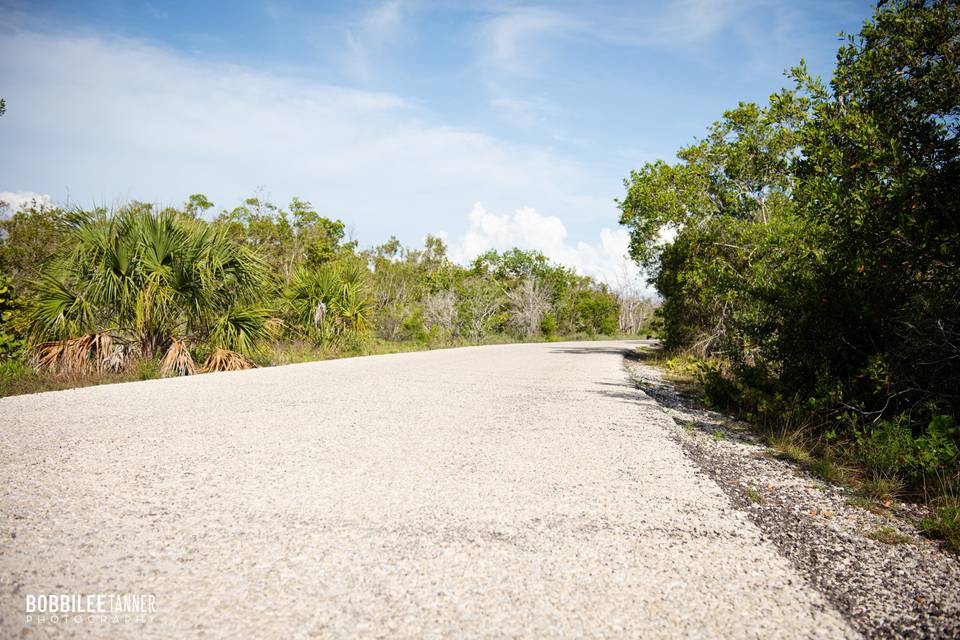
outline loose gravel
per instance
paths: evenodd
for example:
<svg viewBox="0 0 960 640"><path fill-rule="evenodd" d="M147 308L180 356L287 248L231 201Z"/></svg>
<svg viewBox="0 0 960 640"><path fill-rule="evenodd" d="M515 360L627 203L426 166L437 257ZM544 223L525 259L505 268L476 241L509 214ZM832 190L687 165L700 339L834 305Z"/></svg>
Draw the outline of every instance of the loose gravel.
<svg viewBox="0 0 960 640"><path fill-rule="evenodd" d="M816 479L789 462L775 458L775 453L752 436L745 425L721 414L699 408L692 399L681 394L665 379L662 371L630 357L624 362L637 387L653 398L673 420L671 435L706 476L712 479L749 518L814 587L864 636L874 638L960 638L960 561L938 543L923 538L913 524L923 514L919 506L898 502L878 514L856 505L855 496L847 490ZM893 545L874 538L883 537Z"/></svg>
<svg viewBox="0 0 960 640"><path fill-rule="evenodd" d="M623 353L636 343L600 342L495 346L362 358L72 390L0 399L0 637L225 638L396 637L587 637L840 638L858 635L730 496L688 457L676 439L674 423L651 398L632 387L623 370ZM151 594L158 610L141 620L28 620L24 607L30 594Z"/></svg>

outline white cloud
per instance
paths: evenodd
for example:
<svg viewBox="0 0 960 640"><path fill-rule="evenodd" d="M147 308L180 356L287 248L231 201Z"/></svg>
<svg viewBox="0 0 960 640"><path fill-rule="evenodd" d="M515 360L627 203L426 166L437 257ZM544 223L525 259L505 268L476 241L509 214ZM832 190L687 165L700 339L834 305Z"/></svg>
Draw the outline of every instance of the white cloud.
<svg viewBox="0 0 960 640"><path fill-rule="evenodd" d="M7 206L10 212L15 212L25 205L33 205L48 206L52 204L51 199L48 195L25 191L12 192L3 190L0 194L0 203Z"/></svg>
<svg viewBox="0 0 960 640"><path fill-rule="evenodd" d="M616 218L611 198L617 184L607 176L592 176L581 164L536 147L512 144L484 133L448 126L394 94L349 89L228 64L203 61L133 40L45 34L20 30L0 37L0 75L8 108L0 124L0 189L43 192L84 205L111 203L126 197L177 204L196 191L205 193L220 207L230 207L261 184L271 198L282 204L296 195L314 203L320 211L354 225L364 243L373 243L396 232L407 243L448 223L451 212L462 211L479 199L503 211L525 201L561 214L566 221L585 226L591 221Z"/></svg>
<svg viewBox="0 0 960 640"><path fill-rule="evenodd" d="M480 48L487 62L511 73L529 73L535 70L544 54L541 43L546 38L559 36L583 27L581 23L572 16L558 11L534 7L515 7L493 17L482 30Z"/></svg>
<svg viewBox="0 0 960 640"><path fill-rule="evenodd" d="M654 3L650 6L641 6L631 3L621 7L604 7L602 11L592 4L580 9L557 10L538 7L510 6L494 14L481 29L478 44L483 59L499 71L510 73L530 73L551 56L550 40L573 39L672 49L706 41L737 22L738 16L758 0L680 0L668 3Z"/></svg>
<svg viewBox="0 0 960 640"><path fill-rule="evenodd" d="M345 35L347 47L344 62L353 75L365 82L371 81L375 75L374 68L374 58L382 54L383 50L407 34L405 15L407 8L402 0L386 0L361 15L359 19L347 29Z"/></svg>
<svg viewBox="0 0 960 640"><path fill-rule="evenodd" d="M597 242L570 242L565 224L558 217L540 214L536 209L529 207L517 209L511 214L497 214L486 209L481 203L476 203L470 213L467 230L460 237L449 241L451 260L464 264L490 249L501 251L515 247L539 251L555 262L573 268L582 275L588 275L619 289L628 283L650 296L654 295L636 265L628 258L629 233L623 228L601 228ZM449 233L441 232L440 237L449 238Z"/></svg>

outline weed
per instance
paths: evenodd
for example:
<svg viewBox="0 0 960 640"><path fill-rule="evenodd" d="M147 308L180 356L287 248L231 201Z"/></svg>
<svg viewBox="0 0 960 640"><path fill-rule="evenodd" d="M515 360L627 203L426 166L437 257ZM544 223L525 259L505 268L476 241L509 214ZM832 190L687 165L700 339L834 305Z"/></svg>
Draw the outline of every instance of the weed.
<svg viewBox="0 0 960 640"><path fill-rule="evenodd" d="M142 380L149 380L159 377L159 370L157 361L153 359L145 359L137 361L136 365L136 371L137 379Z"/></svg>
<svg viewBox="0 0 960 640"><path fill-rule="evenodd" d="M763 503L764 500L761 494L757 490L747 487L744 492L748 500L754 503Z"/></svg>
<svg viewBox="0 0 960 640"><path fill-rule="evenodd" d="M894 545L905 544L913 542L913 538L903 534L892 527L888 526L882 526L866 534L866 537L888 545Z"/></svg>
<svg viewBox="0 0 960 640"><path fill-rule="evenodd" d="M859 495L847 499L846 505L862 509L878 515L887 515L887 510L883 505L873 498Z"/></svg>
<svg viewBox="0 0 960 640"><path fill-rule="evenodd" d="M960 552L960 501L953 497L941 497L931 503L931 515L923 519L920 524L921 529L927 534L944 540L953 551Z"/></svg>
<svg viewBox="0 0 960 640"><path fill-rule="evenodd" d="M812 464L814 459L809 452L802 444L798 434L791 434L784 433L768 438L768 445L778 453L777 457L800 465L806 467Z"/></svg>
<svg viewBox="0 0 960 640"><path fill-rule="evenodd" d="M875 476L861 481L860 486L860 490L867 496L882 502L892 501L903 490L903 482L896 476L891 477Z"/></svg>

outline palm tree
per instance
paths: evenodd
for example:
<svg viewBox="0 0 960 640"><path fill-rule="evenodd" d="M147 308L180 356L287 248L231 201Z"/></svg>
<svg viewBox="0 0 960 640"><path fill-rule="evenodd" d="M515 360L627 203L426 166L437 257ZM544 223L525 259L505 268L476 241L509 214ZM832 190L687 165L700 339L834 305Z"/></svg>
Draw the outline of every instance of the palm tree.
<svg viewBox="0 0 960 640"><path fill-rule="evenodd" d="M60 344L80 336L104 335L112 339L111 356L119 349L151 358L164 348L177 350L175 361L184 362L186 344L208 343L212 346L249 354L255 350L257 341L265 335L264 324L270 312L262 303L268 277L264 263L254 252L229 239L221 229L170 210L155 213L150 205L135 203L112 215L102 210L75 213L71 218L69 248L56 254L43 269L25 313L29 341L33 346ZM172 369L182 373L191 371L184 365ZM101 358L95 358L97 368L101 368Z"/></svg>
<svg viewBox="0 0 960 640"><path fill-rule="evenodd" d="M364 270L359 267L327 264L315 269L303 268L295 272L284 292L284 296L289 312L295 325L316 333L320 340L341 337L361 339L367 334L369 313L371 301Z"/></svg>

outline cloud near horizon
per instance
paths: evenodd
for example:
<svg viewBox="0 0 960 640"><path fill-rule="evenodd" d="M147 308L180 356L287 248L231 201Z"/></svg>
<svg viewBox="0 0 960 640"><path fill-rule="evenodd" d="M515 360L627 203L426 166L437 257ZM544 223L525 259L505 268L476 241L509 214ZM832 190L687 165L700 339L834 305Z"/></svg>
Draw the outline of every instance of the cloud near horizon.
<svg viewBox="0 0 960 640"><path fill-rule="evenodd" d="M49 195L25 191L11 192L13 191L0 191L0 207L6 206L10 212L14 212L25 206L35 205L44 206L50 206L52 201Z"/></svg>
<svg viewBox="0 0 960 640"><path fill-rule="evenodd" d="M448 241L451 259L464 265L488 250L502 251L516 247L540 252L556 263L572 268L581 275L588 275L617 289L628 286L648 296L655 295L635 263L628 258L629 233L623 228L601 228L596 242L570 241L566 227L560 218L539 213L534 207L517 208L512 214L499 214L489 211L478 201L470 211L468 228L462 236L452 238L446 233L438 234Z"/></svg>

